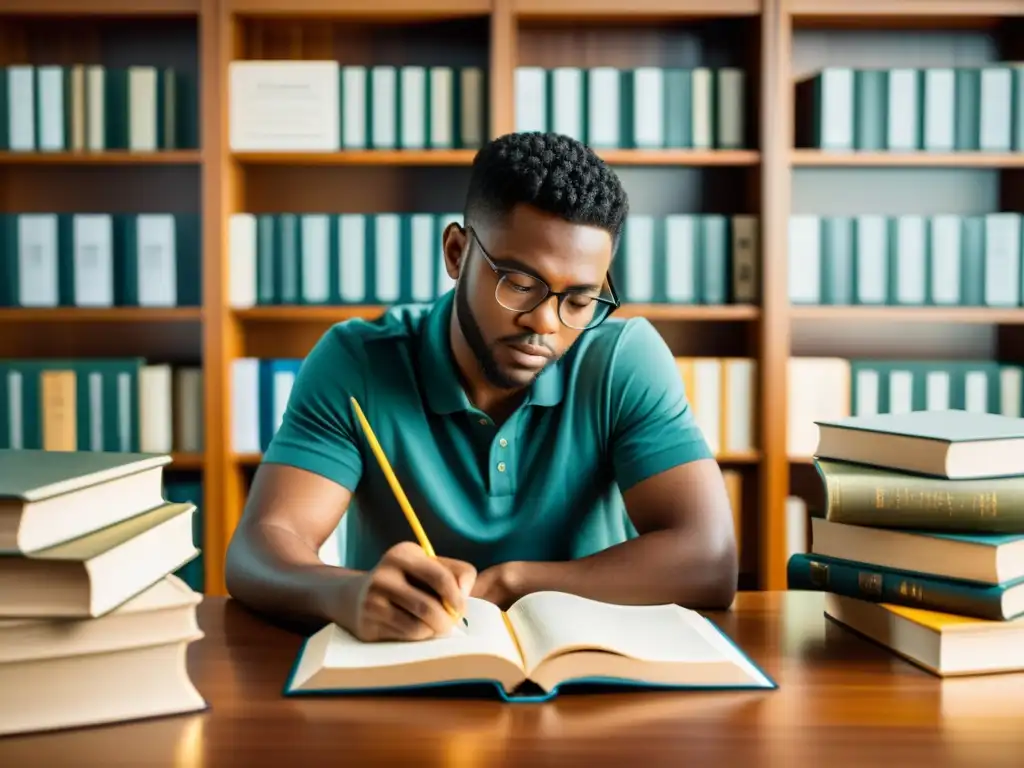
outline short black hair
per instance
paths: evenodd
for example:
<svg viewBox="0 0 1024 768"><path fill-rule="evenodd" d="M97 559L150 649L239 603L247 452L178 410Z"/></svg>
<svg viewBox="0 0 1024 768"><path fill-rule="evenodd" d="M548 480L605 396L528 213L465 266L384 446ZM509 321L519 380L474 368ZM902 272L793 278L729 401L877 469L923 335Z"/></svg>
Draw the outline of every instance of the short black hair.
<svg viewBox="0 0 1024 768"><path fill-rule="evenodd" d="M617 245L629 208L627 195L617 175L591 148L568 136L551 132L517 132L497 137L479 150L473 162L464 214L467 225L475 218L494 218L508 215L517 204L527 204L576 224L595 226L606 230L612 235L613 247Z"/></svg>

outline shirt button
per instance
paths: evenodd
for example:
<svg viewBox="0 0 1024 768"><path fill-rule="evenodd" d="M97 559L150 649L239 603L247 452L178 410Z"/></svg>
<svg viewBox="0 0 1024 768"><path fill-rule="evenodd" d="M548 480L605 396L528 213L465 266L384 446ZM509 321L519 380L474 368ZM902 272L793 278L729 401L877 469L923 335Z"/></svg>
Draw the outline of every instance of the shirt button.
<svg viewBox="0 0 1024 768"><path fill-rule="evenodd" d="M479 424L482 425L486 425L488 424L488 420L486 418L483 418L479 419Z"/></svg>
<svg viewBox="0 0 1024 768"><path fill-rule="evenodd" d="M506 467L505 463L503 462L499 462L497 466L497 470L500 472L504 472Z"/></svg>
<svg viewBox="0 0 1024 768"><path fill-rule="evenodd" d="M507 440L504 438L500 438L499 443L499 444L502 448L507 447Z"/></svg>

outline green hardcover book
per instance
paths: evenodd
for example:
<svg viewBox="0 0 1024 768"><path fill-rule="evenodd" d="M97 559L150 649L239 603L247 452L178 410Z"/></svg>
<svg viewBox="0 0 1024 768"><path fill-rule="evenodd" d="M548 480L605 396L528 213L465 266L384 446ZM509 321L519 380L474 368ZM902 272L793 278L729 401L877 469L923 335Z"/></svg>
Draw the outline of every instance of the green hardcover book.
<svg viewBox="0 0 1024 768"><path fill-rule="evenodd" d="M0 307L13 307L20 305L19 273L18 218L18 214L0 213ZM0 122L2 122L2 112L0 112Z"/></svg>
<svg viewBox="0 0 1024 768"><path fill-rule="evenodd" d="M61 213L56 215L57 223L57 263L58 285L58 306L75 306L75 279L74 238L74 214L68 213Z"/></svg>
<svg viewBox="0 0 1024 768"><path fill-rule="evenodd" d="M1024 534L1024 479L1018 476L991 478L955 479L921 475L845 461L816 457L814 462L823 482L825 497L822 516L832 522L858 526L940 532Z"/></svg>
<svg viewBox="0 0 1024 768"><path fill-rule="evenodd" d="M693 143L692 134L693 117L692 112L692 70L681 68L666 68L663 75L664 93L664 125L665 147L672 149L684 149L691 148Z"/></svg>
<svg viewBox="0 0 1024 768"><path fill-rule="evenodd" d="M957 68L955 75L956 112L955 145L957 151L977 151L980 147L981 74L980 68Z"/></svg>
<svg viewBox="0 0 1024 768"><path fill-rule="evenodd" d="M257 255L256 259L257 305L270 305L278 303L276 288L275 270L277 249L276 233L277 227L277 214L264 213L257 216Z"/></svg>
<svg viewBox="0 0 1024 768"><path fill-rule="evenodd" d="M175 245L177 272L177 306L199 307L202 303L203 284L202 273L202 219L200 214L195 212L175 213Z"/></svg>
<svg viewBox="0 0 1024 768"><path fill-rule="evenodd" d="M886 149L886 128L888 120L887 93L887 80L886 71L881 69L862 69L854 71L854 147L860 151L882 151Z"/></svg>
<svg viewBox="0 0 1024 768"><path fill-rule="evenodd" d="M821 303L827 305L849 305L855 303L854 286L854 221L852 217L844 217L828 216L821 219Z"/></svg>
<svg viewBox="0 0 1024 768"><path fill-rule="evenodd" d="M12 107L10 100L9 77L10 77L9 67L0 66L0 151L10 151L11 126L14 118Z"/></svg>
<svg viewBox="0 0 1024 768"><path fill-rule="evenodd" d="M105 69L104 88L104 104L105 148L109 150L125 150L129 147L130 115L130 102L128 68L108 67Z"/></svg>
<svg viewBox="0 0 1024 768"><path fill-rule="evenodd" d="M829 592L853 598L893 604L991 620L1006 621L1024 614L1024 578L997 585L942 578L927 574L868 564L822 555L797 553L792 556L787 565L787 589L793 590ZM1021 537L998 537L1009 542L1021 541Z"/></svg>
<svg viewBox="0 0 1024 768"><path fill-rule="evenodd" d="M722 305L727 304L731 277L730 270L730 251L729 222L727 216L716 214L705 214L699 219L700 239L700 303L707 305Z"/></svg>
<svg viewBox="0 0 1024 768"><path fill-rule="evenodd" d="M966 306L981 306L985 304L985 220L983 216L966 216L962 219L961 242L961 289L962 303Z"/></svg>
<svg viewBox="0 0 1024 768"><path fill-rule="evenodd" d="M283 305L294 305L299 304L301 279L301 247L299 217L294 213L282 213L277 216L277 237L275 245L274 282L274 293L277 303Z"/></svg>
<svg viewBox="0 0 1024 768"><path fill-rule="evenodd" d="M634 122L635 118L634 101L635 101L634 74L633 69L625 68L620 71L619 99L620 117L620 127L619 131L620 147L625 148L635 148ZM549 107L548 115L552 114Z"/></svg>

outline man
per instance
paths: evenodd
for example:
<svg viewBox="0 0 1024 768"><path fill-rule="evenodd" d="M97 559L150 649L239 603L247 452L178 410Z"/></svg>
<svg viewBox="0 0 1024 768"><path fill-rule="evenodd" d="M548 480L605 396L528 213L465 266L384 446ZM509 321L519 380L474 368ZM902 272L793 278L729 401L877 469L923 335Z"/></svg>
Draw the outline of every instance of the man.
<svg viewBox="0 0 1024 768"><path fill-rule="evenodd" d="M727 608L736 590L737 570L733 523L722 474L693 417L673 355L652 325L644 319L607 319L618 301L608 272L629 206L617 176L586 146L558 134L510 134L488 144L474 158L462 227L451 223L443 233L444 262L457 287L428 307L396 307L374 322L354 320L335 325L316 343L297 377L285 415L254 479L244 514L229 547L225 574L230 594L258 610L284 618L337 623L363 640L424 639L449 631L453 621L443 602L461 613L470 594L506 607L524 594L555 589L619 604L677 603L693 607ZM420 548L366 440L349 400L357 399L439 557L431 560ZM317 554L348 510L348 544L344 569L322 563Z"/></svg>

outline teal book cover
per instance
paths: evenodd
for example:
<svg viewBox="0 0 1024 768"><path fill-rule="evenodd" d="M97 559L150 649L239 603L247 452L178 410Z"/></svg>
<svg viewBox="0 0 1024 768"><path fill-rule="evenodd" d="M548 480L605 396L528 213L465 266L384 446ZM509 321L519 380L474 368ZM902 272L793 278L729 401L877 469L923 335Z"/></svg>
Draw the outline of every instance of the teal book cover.
<svg viewBox="0 0 1024 768"><path fill-rule="evenodd" d="M568 693L592 693L631 690L774 690L779 686L726 633L702 615L676 606L616 606L551 592L530 594L504 613L492 604L470 599L467 611L470 629L423 641L362 643L337 625L329 624L304 640L282 691L285 696L397 695L472 698L498 698L510 703L543 702Z"/></svg>
<svg viewBox="0 0 1024 768"><path fill-rule="evenodd" d="M792 556L787 565L787 583L790 590L821 591L855 598L992 620L1008 620L1024 615L1024 578L996 585L944 578L819 555L798 553ZM968 539L1015 539L1020 537L990 537L964 536Z"/></svg>

